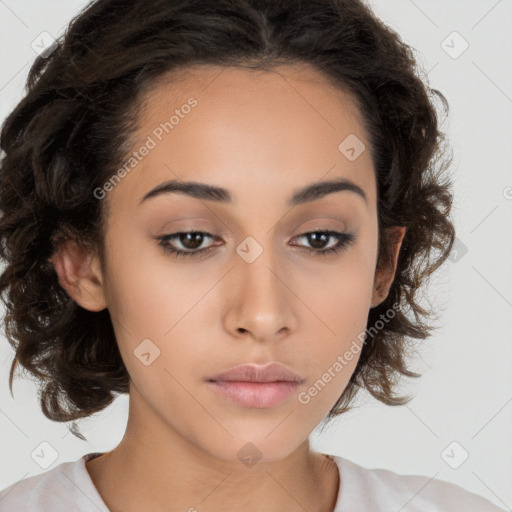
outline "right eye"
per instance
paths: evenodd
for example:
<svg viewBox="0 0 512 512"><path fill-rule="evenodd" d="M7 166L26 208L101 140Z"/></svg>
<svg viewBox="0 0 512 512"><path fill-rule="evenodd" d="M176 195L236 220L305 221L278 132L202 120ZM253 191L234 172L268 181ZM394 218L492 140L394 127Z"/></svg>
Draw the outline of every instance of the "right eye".
<svg viewBox="0 0 512 512"><path fill-rule="evenodd" d="M164 252L174 254L177 256L193 256L207 251L213 247L213 245L201 249L197 249L202 245L206 237L212 239L216 237L208 233L200 231L190 231L188 232L179 232L158 237L157 239L160 240L159 245L163 247ZM176 243L181 245L181 247L175 247Z"/></svg>

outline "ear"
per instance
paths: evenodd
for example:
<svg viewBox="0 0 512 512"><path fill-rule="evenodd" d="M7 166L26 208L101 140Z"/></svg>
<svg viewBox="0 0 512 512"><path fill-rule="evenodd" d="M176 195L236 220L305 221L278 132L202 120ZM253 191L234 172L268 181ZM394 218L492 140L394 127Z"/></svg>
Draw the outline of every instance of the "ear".
<svg viewBox="0 0 512 512"><path fill-rule="evenodd" d="M388 229L388 237L393 240L392 249L392 261L391 265L381 269L376 272L374 283L371 308L375 307L382 303L387 297L395 276L396 269L399 253L406 230L406 227L402 226L399 226Z"/></svg>
<svg viewBox="0 0 512 512"><path fill-rule="evenodd" d="M105 309L107 305L104 293L103 283L104 281L98 256L91 250L79 245L72 241L68 240L61 244L59 248L52 257L48 259L54 266L59 279L60 285L65 289L69 296L85 309L96 312Z"/></svg>

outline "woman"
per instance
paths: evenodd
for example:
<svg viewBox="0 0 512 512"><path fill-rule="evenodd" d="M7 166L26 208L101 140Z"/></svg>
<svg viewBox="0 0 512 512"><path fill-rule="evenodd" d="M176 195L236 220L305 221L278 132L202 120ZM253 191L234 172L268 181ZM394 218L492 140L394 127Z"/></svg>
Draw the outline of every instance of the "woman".
<svg viewBox="0 0 512 512"><path fill-rule="evenodd" d="M450 212L452 200L446 162L437 163L444 147L431 92L417 76L411 50L359 0L272 0L101 0L91 3L74 21L59 45L36 60L30 72L28 93L3 125L0 209L1 256L8 262L0 280L6 306L6 335L16 351L10 378L18 364L41 380L41 410L54 421L74 421L106 408L118 393L129 393L130 409L126 433L116 449L106 453L93 453L6 488L0 496L2 510L30 510L175 511L292 511L399 510L408 504L416 510L498 511L489 501L444 481L362 467L335 455L312 452L307 438L318 424L348 411L360 387L388 405L401 405L408 400L394 393L398 376L418 377L407 365L409 342L429 336L431 312L419 306L416 294L449 254L455 237Z"/></svg>

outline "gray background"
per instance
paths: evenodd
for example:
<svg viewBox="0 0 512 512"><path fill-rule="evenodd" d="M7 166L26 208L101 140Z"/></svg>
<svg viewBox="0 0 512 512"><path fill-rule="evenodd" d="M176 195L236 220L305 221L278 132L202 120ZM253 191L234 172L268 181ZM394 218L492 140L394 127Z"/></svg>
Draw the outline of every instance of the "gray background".
<svg viewBox="0 0 512 512"><path fill-rule="evenodd" d="M416 395L408 405L394 408L380 404L366 394L360 396L359 408L345 415L321 435L316 430L311 438L314 449L343 456L367 467L383 467L400 473L421 474L453 482L487 498L503 508L512 508L512 345L511 341L512 313L512 166L512 75L510 54L512 47L512 0L479 0L370 0L373 10L414 48L432 87L441 90L450 103L450 114L441 127L448 135L454 150L455 218L458 239L457 250L431 284L431 302L442 311L439 328L427 343L414 368L424 374L420 381L404 382L402 389ZM37 400L37 388L31 380L18 378L14 384L14 400L8 391L8 375L13 353L5 338L0 336L0 488L90 452L110 450L122 439L127 416L127 397L119 397L111 408L79 423L88 442L75 439L63 424L52 423L41 414ZM21 97L28 69L35 56L32 46L44 31L59 37L68 21L87 2L64 0L0 0L0 117L1 121ZM56 451L57 460L44 469L30 456L45 441Z"/></svg>

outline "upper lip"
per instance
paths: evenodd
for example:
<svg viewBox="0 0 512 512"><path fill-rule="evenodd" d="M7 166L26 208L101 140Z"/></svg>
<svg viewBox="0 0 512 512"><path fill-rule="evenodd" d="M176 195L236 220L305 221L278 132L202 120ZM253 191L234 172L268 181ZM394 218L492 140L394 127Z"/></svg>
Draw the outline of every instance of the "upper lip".
<svg viewBox="0 0 512 512"><path fill-rule="evenodd" d="M270 363L265 365L247 364L242 364L231 368L208 379L210 381L235 381L258 382L276 382L280 381L297 382L303 382L303 378L293 372L283 365L279 363Z"/></svg>

